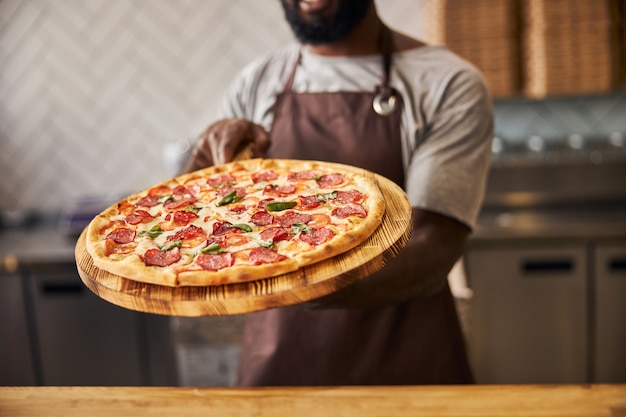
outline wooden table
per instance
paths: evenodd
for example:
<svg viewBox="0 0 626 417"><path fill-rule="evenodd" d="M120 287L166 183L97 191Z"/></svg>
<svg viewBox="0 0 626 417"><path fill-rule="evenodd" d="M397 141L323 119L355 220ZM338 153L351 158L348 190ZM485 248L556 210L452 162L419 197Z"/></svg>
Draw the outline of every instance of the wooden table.
<svg viewBox="0 0 626 417"><path fill-rule="evenodd" d="M600 417L605 416L626 417L626 385L476 385L472 386L363 387L254 388L250 389L232 388L106 387L0 387L0 416L48 416L53 417L88 416L92 417L105 416L217 416L326 417L343 416L347 417L444 416L491 416L574 417L579 416Z"/></svg>

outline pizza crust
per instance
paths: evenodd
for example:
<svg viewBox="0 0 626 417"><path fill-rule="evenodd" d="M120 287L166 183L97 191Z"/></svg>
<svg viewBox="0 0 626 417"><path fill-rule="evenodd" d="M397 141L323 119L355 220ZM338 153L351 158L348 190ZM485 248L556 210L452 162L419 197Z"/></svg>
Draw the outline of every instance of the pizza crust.
<svg viewBox="0 0 626 417"><path fill-rule="evenodd" d="M347 165L315 161L264 159L251 159L207 168L180 176L164 182L132 195L106 209L92 220L87 229L86 240L87 249L96 267L122 277L141 282L172 287L181 286L209 286L252 281L285 274L347 252L367 240L380 225L385 211L385 203L374 174L368 171ZM119 221L124 218L117 211L122 204L134 203L147 196L150 191L164 185L171 188L200 178L204 179L217 175L239 173L247 171L242 177L270 169L296 171L315 170L323 173L336 172L343 174L351 181L350 186L365 194L367 215L364 219L356 218L344 223L350 228L346 234L337 234L329 241L313 247L309 250L290 254L286 260L267 264L255 265L238 264L215 271L207 271L194 264L191 270L182 270L185 260L167 267L146 266L138 253L108 256L104 236L101 230L112 222ZM280 242L275 245L280 253Z"/></svg>

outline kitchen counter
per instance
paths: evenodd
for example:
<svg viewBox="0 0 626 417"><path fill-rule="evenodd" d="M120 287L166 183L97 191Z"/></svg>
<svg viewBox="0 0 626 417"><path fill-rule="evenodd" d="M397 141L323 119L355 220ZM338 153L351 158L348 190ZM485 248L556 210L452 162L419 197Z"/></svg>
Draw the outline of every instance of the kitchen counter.
<svg viewBox="0 0 626 417"><path fill-rule="evenodd" d="M472 386L341 387L263 388L240 389L236 388L105 387L0 387L0 415L15 416L134 416L147 415L180 416L298 416L392 417L397 416L526 416L563 417L581 416L598 417L607 416L622 417L626 415L626 385L476 385Z"/></svg>

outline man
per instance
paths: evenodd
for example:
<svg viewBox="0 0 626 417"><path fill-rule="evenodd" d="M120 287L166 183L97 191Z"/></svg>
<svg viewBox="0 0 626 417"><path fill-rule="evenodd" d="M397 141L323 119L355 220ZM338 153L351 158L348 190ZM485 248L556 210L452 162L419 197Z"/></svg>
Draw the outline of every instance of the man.
<svg viewBox="0 0 626 417"><path fill-rule="evenodd" d="M338 292L312 303L250 314L247 318L239 375L239 385L335 385L468 383L472 381L454 303L446 280L449 271L462 252L481 203L489 161L493 124L490 100L482 78L472 66L441 47L427 45L386 28L378 16L373 0L281 0L287 19L301 45L291 45L252 63L235 79L222 108L221 120L207 128L188 163L187 171L230 161L241 144L251 142L254 156L332 161L359 166L380 173L403 186L412 201L414 224L411 240L405 249L382 270Z"/></svg>

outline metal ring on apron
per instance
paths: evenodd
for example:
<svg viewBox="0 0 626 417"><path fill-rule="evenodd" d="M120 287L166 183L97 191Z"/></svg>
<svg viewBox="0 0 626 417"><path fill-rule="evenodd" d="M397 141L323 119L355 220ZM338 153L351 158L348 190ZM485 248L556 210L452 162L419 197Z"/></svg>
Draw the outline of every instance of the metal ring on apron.
<svg viewBox="0 0 626 417"><path fill-rule="evenodd" d="M383 97L380 93L374 97L373 104L373 108L376 113L382 116L386 116L392 113L396 106L396 98L393 94L387 97Z"/></svg>

